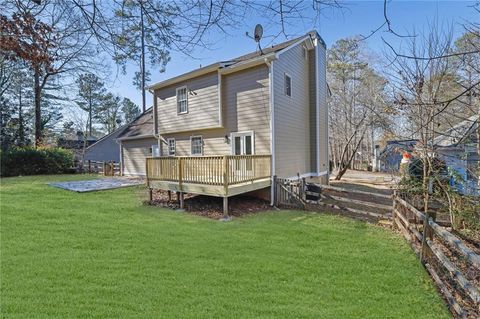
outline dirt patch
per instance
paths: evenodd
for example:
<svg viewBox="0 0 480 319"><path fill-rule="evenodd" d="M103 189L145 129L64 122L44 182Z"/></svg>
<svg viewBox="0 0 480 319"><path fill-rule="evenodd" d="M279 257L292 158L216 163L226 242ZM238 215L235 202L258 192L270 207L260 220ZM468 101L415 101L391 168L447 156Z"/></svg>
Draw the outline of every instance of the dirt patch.
<svg viewBox="0 0 480 319"><path fill-rule="evenodd" d="M223 217L223 198L210 196L189 194L184 194L184 209L189 212L195 215L206 217L214 219L219 219ZM241 195L237 196L229 197L229 215L236 217L266 211L272 209L269 202L264 200L249 196ZM154 190L152 195L153 199L151 205L175 209L181 208L175 194L173 192L170 200L167 191L159 190Z"/></svg>

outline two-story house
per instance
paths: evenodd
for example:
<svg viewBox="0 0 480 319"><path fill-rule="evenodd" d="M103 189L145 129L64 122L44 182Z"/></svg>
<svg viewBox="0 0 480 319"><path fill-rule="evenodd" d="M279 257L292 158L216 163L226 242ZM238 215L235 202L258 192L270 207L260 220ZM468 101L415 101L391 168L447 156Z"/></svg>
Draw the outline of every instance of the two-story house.
<svg viewBox="0 0 480 319"><path fill-rule="evenodd" d="M315 30L301 37L230 60L212 64L149 86L149 90L154 95L153 118L153 132L158 141L160 156L147 159L147 178L149 187L188 193L193 193L224 197L224 211L228 211L228 196L270 187L273 176L286 178L309 177L324 183L328 181L328 112L326 100L326 45Z"/></svg>

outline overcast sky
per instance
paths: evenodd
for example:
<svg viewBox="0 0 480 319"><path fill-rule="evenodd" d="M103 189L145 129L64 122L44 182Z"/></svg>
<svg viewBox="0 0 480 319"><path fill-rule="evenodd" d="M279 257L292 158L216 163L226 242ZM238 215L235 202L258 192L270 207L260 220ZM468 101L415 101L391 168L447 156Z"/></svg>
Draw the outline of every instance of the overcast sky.
<svg viewBox="0 0 480 319"><path fill-rule="evenodd" d="M227 60L246 53L256 50L256 45L253 40L245 36L246 31L253 33L254 26L258 23L264 23L264 34L265 38L262 42L263 46L272 45L272 40L268 36L273 34L274 30L270 30L268 26L260 17L252 16L246 23L246 25L230 31L230 35L226 36L222 35L210 36L209 41L215 43L211 48L193 52L194 59L176 52L171 52L171 60L166 68L166 72L162 73L154 69L150 69L153 83L190 71L200 66L223 60ZM397 32L410 32L426 28L437 19L440 25L452 26L457 36L462 32L461 24L467 20L472 21L480 21L479 14L472 9L473 1L408 1L394 0L389 3L388 9L390 21ZM328 48L339 39L360 34L366 35L378 27L384 22L383 13L383 1L348 1L345 5L345 9L336 11L326 10L316 25L302 25L290 26L289 32L293 35L301 35L315 28L326 42ZM132 100L140 106L141 102L141 93L132 85L132 76L136 66L130 64L127 75L118 74L109 89ZM401 45L401 39L384 32L379 32L367 40L367 44L371 49L379 54L386 49L382 41L382 37L395 46ZM147 95L147 106L152 104L152 97ZM274 43L283 42L285 37L274 39Z"/></svg>

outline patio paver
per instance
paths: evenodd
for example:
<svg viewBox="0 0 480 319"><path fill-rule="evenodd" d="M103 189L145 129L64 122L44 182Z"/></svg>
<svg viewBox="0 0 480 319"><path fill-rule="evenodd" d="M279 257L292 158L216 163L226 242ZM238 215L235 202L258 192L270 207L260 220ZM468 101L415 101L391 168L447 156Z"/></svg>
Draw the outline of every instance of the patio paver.
<svg viewBox="0 0 480 319"><path fill-rule="evenodd" d="M84 192L88 192L105 190L140 185L144 184L146 182L142 179L138 178L126 178L118 177L116 178L106 178L100 179L79 181L63 182L59 182L49 183L49 185L67 190L83 193Z"/></svg>

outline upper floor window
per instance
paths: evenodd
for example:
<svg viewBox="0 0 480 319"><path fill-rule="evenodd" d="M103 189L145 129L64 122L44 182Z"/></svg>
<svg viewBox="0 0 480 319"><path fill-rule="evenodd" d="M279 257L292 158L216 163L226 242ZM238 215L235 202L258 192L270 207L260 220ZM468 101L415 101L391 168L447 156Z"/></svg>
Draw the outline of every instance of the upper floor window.
<svg viewBox="0 0 480 319"><path fill-rule="evenodd" d="M175 139L173 138L169 138L167 139L168 145L168 156L175 156L176 146Z"/></svg>
<svg viewBox="0 0 480 319"><path fill-rule="evenodd" d="M191 155L203 155L203 140L202 136L192 136L191 139Z"/></svg>
<svg viewBox="0 0 480 319"><path fill-rule="evenodd" d="M284 83L284 87L285 95L289 96L290 98L292 95L292 82L291 77L287 74L285 74Z"/></svg>
<svg viewBox="0 0 480 319"><path fill-rule="evenodd" d="M179 114L183 114L188 113L188 100L187 87L185 86L176 89L177 109L177 113Z"/></svg>

